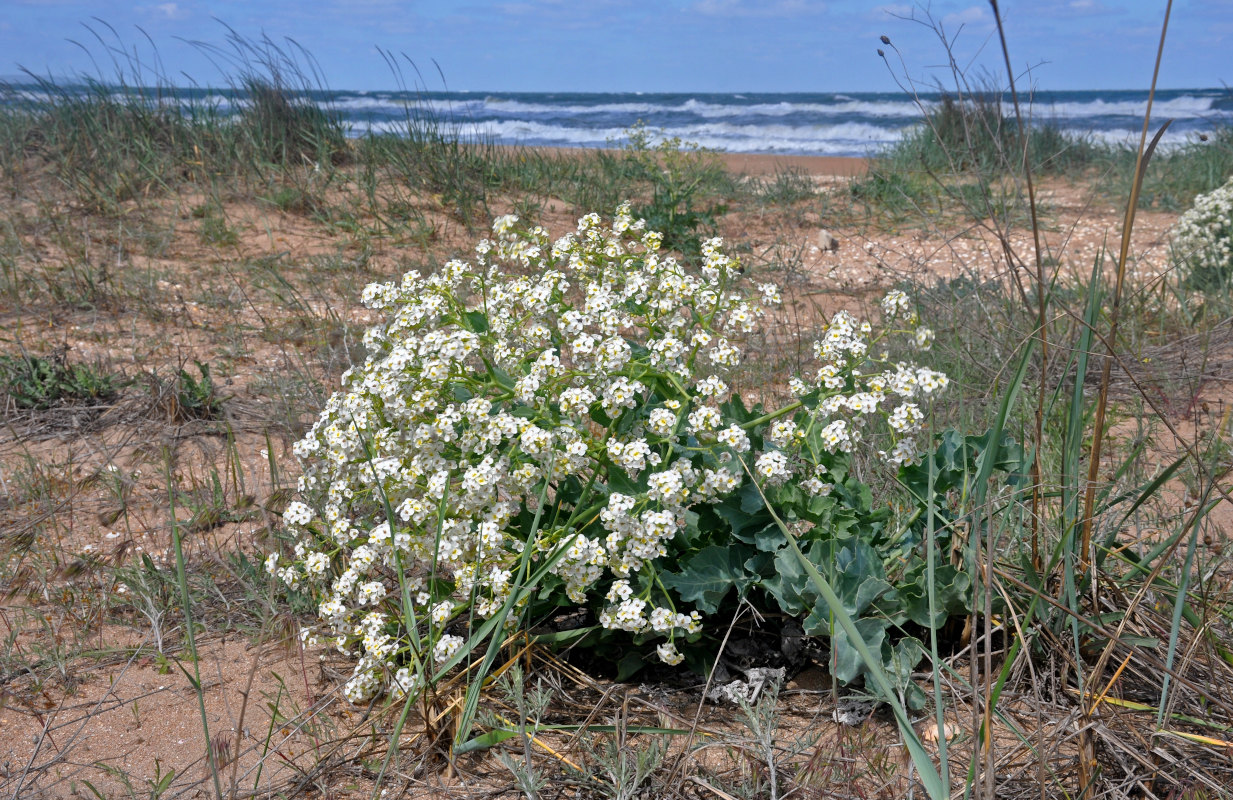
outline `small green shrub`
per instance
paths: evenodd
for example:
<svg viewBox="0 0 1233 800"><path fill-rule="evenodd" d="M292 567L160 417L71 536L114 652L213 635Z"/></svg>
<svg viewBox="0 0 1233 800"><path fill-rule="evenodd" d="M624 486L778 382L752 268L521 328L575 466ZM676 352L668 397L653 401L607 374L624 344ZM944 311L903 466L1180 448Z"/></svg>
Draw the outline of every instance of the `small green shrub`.
<svg viewBox="0 0 1233 800"><path fill-rule="evenodd" d="M46 409L59 403L105 401L115 396L117 388L117 379L97 366L67 363L67 350L60 350L47 357L24 354L0 356L0 387L18 408Z"/></svg>
<svg viewBox="0 0 1233 800"><path fill-rule="evenodd" d="M657 144L651 145L652 136L643 122L628 128L626 143L623 148L626 159L651 186L652 194L650 201L633 209L635 216L644 219L648 228L662 234L664 246L690 256L700 255L703 238L716 232L717 217L726 212L726 205L719 203L703 207L694 207L702 198L706 187L724 173L724 167L713 151L691 142L684 142L678 137L664 138Z"/></svg>
<svg viewBox="0 0 1233 800"><path fill-rule="evenodd" d="M853 466L858 450L886 468L909 467L926 456L917 447L931 400L947 385L946 375L887 356L886 347L900 338L928 350L933 333L920 325L903 291L884 298L881 329L839 311L814 347L818 368L789 382L796 399L771 409L748 405L723 380L742 360L739 343L780 295L772 283L745 290L740 262L724 253L719 238L704 243L698 272L661 250L662 239L624 205L610 227L589 213L574 233L556 241L510 216L497 219L470 263L451 261L433 275L368 286L363 301L389 318L366 334L367 355L295 450L304 463L300 499L287 507L283 522L298 539L293 560L271 553L266 568L293 589L312 588L320 619L309 640L327 639L358 660L345 695L358 703L385 689L397 695L428 687L465 659L477 659L504 626L562 616L584 619L565 633L571 646L625 678L654 660L706 670L736 609L751 603L772 630L789 616L831 645L831 671L844 683L889 671L897 690L920 702L910 675L925 651L909 631L968 609L971 580L942 554L929 570L918 535L879 504ZM848 616L878 663L866 662L835 619ZM838 610L812 576L821 573L843 605Z"/></svg>
<svg viewBox="0 0 1233 800"><path fill-rule="evenodd" d="M310 193L302 188L294 186L283 186L276 189L265 198L267 202L284 212L298 214L311 215L320 214L323 210L321 202Z"/></svg>

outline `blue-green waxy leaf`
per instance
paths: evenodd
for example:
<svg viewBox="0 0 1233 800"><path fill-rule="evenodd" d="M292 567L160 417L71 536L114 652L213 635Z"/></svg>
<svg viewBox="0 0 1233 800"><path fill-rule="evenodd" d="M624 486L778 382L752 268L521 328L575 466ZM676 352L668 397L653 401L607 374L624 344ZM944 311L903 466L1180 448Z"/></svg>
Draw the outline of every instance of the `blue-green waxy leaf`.
<svg viewBox="0 0 1233 800"><path fill-rule="evenodd" d="M774 562L774 575L761 581L762 588L772 596L785 614L796 616L812 605L816 596L816 592L811 585L800 561L790 549L785 547L776 554Z"/></svg>
<svg viewBox="0 0 1233 800"><path fill-rule="evenodd" d="M904 580L898 587L898 593L903 613L896 618L897 622L909 620L926 628L940 627L949 616L967 611L971 603L971 580L969 575L948 563L935 566L933 581L935 600L934 614L930 615L928 576L923 564L903 576Z"/></svg>
<svg viewBox="0 0 1233 800"><path fill-rule="evenodd" d="M715 613L725 596L734 588L740 589L749 583L749 577L745 571L739 551L733 548L716 545L711 545L681 562L681 573L663 573L661 579L665 586L676 591L682 600L694 603L703 614Z"/></svg>
<svg viewBox="0 0 1233 800"><path fill-rule="evenodd" d="M754 535L754 543L759 551L770 552L776 552L787 543L782 533L777 526L772 523L758 531Z"/></svg>
<svg viewBox="0 0 1233 800"><path fill-rule="evenodd" d="M498 728L471 739L455 748L454 752L459 755L482 750L486 750L519 735L518 731Z"/></svg>
<svg viewBox="0 0 1233 800"><path fill-rule="evenodd" d="M646 662L639 650L631 649L618 661L616 681L622 681L627 680L638 672L644 667Z"/></svg>
<svg viewBox="0 0 1233 800"><path fill-rule="evenodd" d="M851 642L846 631L841 627L836 626L835 634L831 640L831 656L830 663L832 674L841 682L850 683L862 675L867 668L857 649ZM885 663L886 636L889 625L887 621L876 618L862 618L854 621L855 629L876 659L880 653Z"/></svg>
<svg viewBox="0 0 1233 800"><path fill-rule="evenodd" d="M884 579L874 576L839 575L831 585L841 602L845 612L854 617L858 617L868 611L875 602L893 589ZM818 602L814 604L811 614L805 619L803 626L806 633L810 635L829 635L831 627L830 612L824 603Z"/></svg>
<svg viewBox="0 0 1233 800"><path fill-rule="evenodd" d="M747 529L764 526L769 523L773 524L771 518L760 507L752 512L745 510L744 497L739 507L730 502L719 504L712 508L730 527L733 536L750 544L752 540L747 533Z"/></svg>
<svg viewBox="0 0 1233 800"><path fill-rule="evenodd" d="M757 486L747 481L738 493L741 502L740 507L741 511L747 514L753 514L761 511L765 508L765 504L761 495L758 490Z"/></svg>

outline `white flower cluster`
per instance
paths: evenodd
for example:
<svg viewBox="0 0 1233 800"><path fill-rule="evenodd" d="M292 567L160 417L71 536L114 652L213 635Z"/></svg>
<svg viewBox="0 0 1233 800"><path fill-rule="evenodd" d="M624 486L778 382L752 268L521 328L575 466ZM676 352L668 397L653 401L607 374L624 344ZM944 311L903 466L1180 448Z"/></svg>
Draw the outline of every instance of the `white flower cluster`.
<svg viewBox="0 0 1233 800"><path fill-rule="evenodd" d="M883 456L893 465L919 458L914 437L924 418L918 401L946 387L946 376L905 363L881 366L869 356L873 328L844 313L835 315L816 351L822 365L814 380L793 379L800 401L755 421L736 422L724 403L731 390L723 375L740 363L739 341L780 297L771 283L758 287L759 302L734 286L741 269L715 238L705 243L696 271L659 251L661 237L633 218L625 204L608 228L592 213L555 243L541 227L524 228L512 215L495 220L492 238L479 242L473 263L452 260L434 275L406 274L401 281L368 285L362 301L388 318L365 335L368 358L351 372L295 451L304 465L300 500L288 506L283 523L298 536L294 559L285 564L273 553L265 566L290 586L311 586L318 596L319 633L358 661L345 695L357 703L384 689L396 694L419 691L431 677L422 672L447 663L468 646L468 621L522 609L529 596L514 592L527 568L547 563L567 601L593 609L600 626L662 641L656 651L667 664L682 661L676 642L701 632L704 618L672 596L655 577L691 516L690 506L720 501L742 486L747 470L770 487L803 475L801 485L811 496L830 493L824 467L803 443L820 434L824 454L846 453L858 444L871 414L887 417L895 447Z"/></svg>
<svg viewBox="0 0 1233 800"><path fill-rule="evenodd" d="M1222 186L1208 193L1196 197L1193 206L1179 218L1172 232L1173 248L1178 255L1188 266L1192 281L1204 288L1228 282L1233 276L1233 178Z"/></svg>

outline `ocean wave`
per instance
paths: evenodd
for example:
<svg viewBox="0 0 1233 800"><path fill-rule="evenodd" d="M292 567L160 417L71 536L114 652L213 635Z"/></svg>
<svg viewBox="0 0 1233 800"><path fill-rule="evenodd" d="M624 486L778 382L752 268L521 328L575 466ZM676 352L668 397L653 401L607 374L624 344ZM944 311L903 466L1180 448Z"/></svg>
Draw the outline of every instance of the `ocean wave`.
<svg viewBox="0 0 1233 800"><path fill-rule="evenodd" d="M928 97L920 100L860 99L838 94L829 102L791 100L727 103L691 98L679 101L643 102L603 102L596 95L597 102L539 102L514 98L489 96L482 99L448 100L385 95L338 97L331 106L344 111L401 111L405 104L439 114L462 113L467 115L509 117L550 115L560 117L595 115L627 115L634 119L657 115L692 115L705 119L753 117L826 117L839 116L902 120L919 118L924 110L934 109L939 101ZM1089 120L1096 124L1117 118L1142 117L1146 110L1146 99L1114 100L1097 98L1089 100L1038 100L1030 106L1030 113L1038 119ZM1155 102L1153 114L1180 120L1228 113L1217 97L1188 94Z"/></svg>
<svg viewBox="0 0 1233 800"><path fill-rule="evenodd" d="M835 103L803 102L785 100L772 103L742 103L736 104L718 103L692 98L679 102L621 102L584 104L580 103L555 104L531 102L509 98L486 98L484 105L484 111L510 115L533 114L571 115L604 114L650 115L659 114L691 114L705 118L760 116L818 115L822 116L859 115L874 117L920 117L920 109L913 101L867 101L851 100Z"/></svg>
<svg viewBox="0 0 1233 800"><path fill-rule="evenodd" d="M834 125L745 125L720 122L668 127L652 136L653 145L662 136L679 138L708 148L729 152L846 155L864 155L867 151L897 141L902 130L861 123L845 123ZM530 120L488 120L460 126L458 132L464 139L485 140L500 144L517 144L571 147L602 147L622 144L627 129L619 127L569 127ZM372 125L373 132L398 132L397 124L377 122Z"/></svg>
<svg viewBox="0 0 1233 800"><path fill-rule="evenodd" d="M1147 100L1114 100L1095 99L1090 101L1036 102L1032 108L1033 116L1039 119L1052 117L1068 120L1084 119L1098 122L1113 117L1133 117L1142 118L1147 108ZM1154 102L1152 112L1154 117L1179 119L1210 116L1214 110L1213 101L1217 98L1189 95Z"/></svg>
<svg viewBox="0 0 1233 800"><path fill-rule="evenodd" d="M1062 128L1063 133L1078 138L1088 139L1099 144L1128 147L1134 149L1139 146L1140 132L1117 129L1096 131L1077 128ZM1199 133L1212 133L1212 130L1190 129L1183 130L1172 128L1160 138L1159 149L1166 150L1198 142Z"/></svg>

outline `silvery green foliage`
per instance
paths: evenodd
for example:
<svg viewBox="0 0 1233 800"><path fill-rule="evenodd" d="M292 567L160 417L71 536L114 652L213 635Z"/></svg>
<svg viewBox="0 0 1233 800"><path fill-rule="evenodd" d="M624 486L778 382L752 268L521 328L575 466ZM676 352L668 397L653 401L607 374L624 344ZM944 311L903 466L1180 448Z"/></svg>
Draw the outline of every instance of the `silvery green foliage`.
<svg viewBox="0 0 1233 800"><path fill-rule="evenodd" d="M868 446L892 467L920 461L916 438L925 415L918 404L946 386L945 375L904 362L892 363L874 350L884 335L844 311L834 315L814 350L820 365L812 375L790 381L797 400L773 411L748 410L726 382L741 363L740 341L781 297L772 283L744 290L739 265L716 238L704 243L700 265L690 269L660 249L661 239L623 205L609 227L592 213L558 241L510 216L498 218L470 262L450 261L436 274L407 273L400 282L370 284L362 293L365 305L386 317L366 334L367 359L350 372L295 452L304 465L297 499L283 517L297 539L293 559L270 554L266 568L291 587L310 590L318 599L319 623L305 638L326 638L357 662L345 695L357 703L379 692L414 693L467 646L480 622L508 612L512 622L531 605L585 607L603 631L653 645L662 662L678 664L729 587L756 585L757 576L737 581L706 575L710 549L735 541L716 515L734 518L758 493L738 495L751 478L784 503L788 518L811 520L817 529L863 487L846 470L852 450ZM892 292L883 303L883 317L911 342L926 349L933 335L919 326L904 293ZM530 568L551 566L535 593L520 590ZM766 589L790 603L803 602L794 588ZM873 419L885 420L886 434L866 437Z"/></svg>
<svg viewBox="0 0 1233 800"><path fill-rule="evenodd" d="M1227 285L1233 276L1233 178L1222 186L1208 193L1196 197L1193 206L1179 218L1172 232L1174 250L1185 265L1186 282L1192 289L1209 290Z"/></svg>

